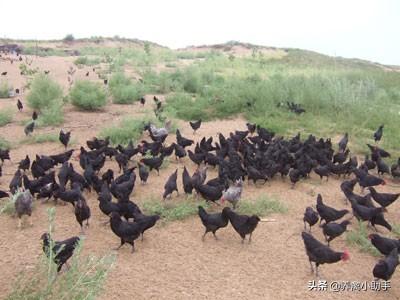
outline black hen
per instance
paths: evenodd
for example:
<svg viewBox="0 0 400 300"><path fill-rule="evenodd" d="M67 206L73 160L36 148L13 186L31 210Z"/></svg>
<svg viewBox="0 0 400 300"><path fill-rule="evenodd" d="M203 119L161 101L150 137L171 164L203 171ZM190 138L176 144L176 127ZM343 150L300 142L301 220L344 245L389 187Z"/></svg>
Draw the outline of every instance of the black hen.
<svg viewBox="0 0 400 300"><path fill-rule="evenodd" d="M50 255L49 248L51 244L53 245L52 249L54 262L57 264L57 270L59 273L63 265L67 263L68 259L73 255L74 251L79 243L80 238L76 236L62 241L56 241L52 242L50 235L48 233L44 233L41 238L43 242L43 249L44 253L48 256Z"/></svg>
<svg viewBox="0 0 400 300"><path fill-rule="evenodd" d="M321 219L320 218L320 223L321 223L323 219L327 223L338 220L339 219L349 212L347 209L341 210L337 210L324 204L323 205L322 196L318 193L317 199L317 203L316 207Z"/></svg>
<svg viewBox="0 0 400 300"><path fill-rule="evenodd" d="M304 225L304 230L306 230L306 223L308 223L310 228L309 229L310 233L311 231L311 227L317 223L319 219L319 216L317 212L312 209L314 208L310 207L307 207L305 211L303 219Z"/></svg>
<svg viewBox="0 0 400 300"><path fill-rule="evenodd" d="M110 220L111 230L120 238L121 244L116 250L120 249L126 242L132 246L132 254L135 250L134 245L134 241L141 235L142 229L141 225L138 223L132 223L122 220L120 216L117 212L112 212L110 215Z"/></svg>
<svg viewBox="0 0 400 300"><path fill-rule="evenodd" d="M178 169L176 169L176 171L171 175L170 176L164 186L164 190L163 199L164 200L170 195L172 195L173 191L175 191L179 194L177 186L177 175Z"/></svg>
<svg viewBox="0 0 400 300"><path fill-rule="evenodd" d="M346 250L343 252L338 252L334 251L314 238L311 234L302 231L302 236L304 243L307 255L309 259L310 264L312 273L314 273L314 269L312 263L313 261L316 265L316 275L318 278L318 266L322 264L328 263L328 264L338 262L342 260L345 261L350 258L348 251Z"/></svg>
<svg viewBox="0 0 400 300"><path fill-rule="evenodd" d="M194 131L193 133L194 135L199 128L200 128L202 122L201 118L200 120L192 122L190 120L190 123L189 121L190 125Z"/></svg>
<svg viewBox="0 0 400 300"><path fill-rule="evenodd" d="M228 206L223 209L223 213L227 214L229 220L236 232L240 235L242 239L242 243L244 242L246 235L250 235L249 238L249 243L251 242L251 238L253 232L257 226L260 219L258 216L254 215L250 216L237 214L230 209Z"/></svg>
<svg viewBox="0 0 400 300"><path fill-rule="evenodd" d="M70 140L71 133L70 131L65 133L64 132L63 130L60 130L59 137L59 141L63 144L66 149L68 145L68 144Z"/></svg>
<svg viewBox="0 0 400 300"><path fill-rule="evenodd" d="M373 276L377 279L381 279L387 281L391 278L396 268L399 263L398 250L397 248L394 248L388 256L381 260L374 266L373 271Z"/></svg>
<svg viewBox="0 0 400 300"><path fill-rule="evenodd" d="M380 125L376 132L374 134L374 138L375 142L377 142L381 140L383 133L383 131L384 125Z"/></svg>
<svg viewBox="0 0 400 300"><path fill-rule="evenodd" d="M377 234L370 234L368 237L370 240L372 244L378 251L384 255L389 255L391 251L395 248L400 249L400 240L398 239L392 239L381 236Z"/></svg>
<svg viewBox="0 0 400 300"><path fill-rule="evenodd" d="M205 237L208 232L212 232L215 238L217 240L216 231L227 226L229 222L228 213L227 215L227 210L223 210L222 213L217 213L211 214L206 212L202 206L198 206L198 214L201 220L201 221L205 228L205 232L202 238L203 242Z"/></svg>

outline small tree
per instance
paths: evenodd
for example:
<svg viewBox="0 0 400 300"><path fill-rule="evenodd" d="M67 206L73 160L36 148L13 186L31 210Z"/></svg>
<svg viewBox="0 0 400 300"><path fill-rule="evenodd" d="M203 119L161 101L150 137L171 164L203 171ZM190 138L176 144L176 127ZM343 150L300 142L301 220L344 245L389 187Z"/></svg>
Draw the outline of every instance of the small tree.
<svg viewBox="0 0 400 300"><path fill-rule="evenodd" d="M66 42L73 42L75 39L73 35L72 34L68 34L64 37L63 41Z"/></svg>

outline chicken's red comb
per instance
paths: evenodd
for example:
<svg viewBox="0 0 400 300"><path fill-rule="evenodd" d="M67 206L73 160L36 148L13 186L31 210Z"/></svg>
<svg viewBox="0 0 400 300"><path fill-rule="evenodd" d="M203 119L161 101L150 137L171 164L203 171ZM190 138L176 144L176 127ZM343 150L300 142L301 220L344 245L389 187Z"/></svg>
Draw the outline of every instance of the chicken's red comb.
<svg viewBox="0 0 400 300"><path fill-rule="evenodd" d="M350 259L350 254L348 250L346 249L345 249L342 255L341 259L344 261L346 261Z"/></svg>
<svg viewBox="0 0 400 300"><path fill-rule="evenodd" d="M385 185L387 183L384 181L383 180L382 185Z"/></svg>

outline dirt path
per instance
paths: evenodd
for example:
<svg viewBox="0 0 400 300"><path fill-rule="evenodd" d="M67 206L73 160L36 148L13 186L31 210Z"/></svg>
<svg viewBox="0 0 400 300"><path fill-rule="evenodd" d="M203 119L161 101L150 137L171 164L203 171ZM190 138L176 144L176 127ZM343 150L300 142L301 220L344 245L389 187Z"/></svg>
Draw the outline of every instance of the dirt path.
<svg viewBox="0 0 400 300"><path fill-rule="evenodd" d="M117 254L116 263L107 280L104 292L98 299L294 299L399 299L400 293L398 272L392 277L392 289L388 292L308 292L308 281L315 279L310 273L309 265L300 235L303 226L302 215L306 206L315 204L316 195L321 192L326 203L338 208L345 207L339 187L340 181L333 178L323 183L313 175L312 178L302 182L292 191L287 181L276 179L262 187L245 184L243 199L252 199L262 194L277 198L288 207L288 213L269 216L277 222L261 223L254 233L252 243L241 245L239 237L230 226L218 233L220 240L216 241L210 235L202 242L203 227L197 217L164 225L160 224L146 234L144 242L137 242L137 252L131 255L129 247L123 247ZM43 204L37 202L33 214L34 226L17 231L17 220L7 215L0 215L1 232L0 239L0 265L2 269L0 277L0 299L11 290L16 274L32 269L41 253L40 236L48 228L46 210L53 203ZM127 106L110 105L101 113L84 113L67 106L65 128L72 128L72 134L77 143L74 148L97 134L101 127L116 123L124 116L141 114L152 105L149 95L145 109L136 104ZM372 267L378 259L347 246L343 236L332 242L332 248L339 250L350 248L351 261L321 267L322 278L329 281L372 281ZM96 197L93 193L86 195L92 211L91 225L86 235L85 252L100 255L109 253L120 242L109 228L99 224L107 218L99 211ZM186 158L179 164L172 158L168 168L161 170L161 176L152 173L146 186L137 185L131 199L140 202L154 196L160 199L166 179L175 169L179 169L179 188L183 165L187 165L192 173L195 166ZM11 151L12 162L6 161L3 167L4 176L0 178L0 189L7 189L10 179L16 168L16 163L26 155L58 153L64 150L57 142L38 145L25 145ZM62 239L80 233L71 206L56 206L55 239ZM219 132L226 134L235 129L245 129L245 119L235 119L204 123L195 138L214 136ZM28 109L22 113L16 113L13 123L0 128L0 135L13 141L23 139L23 127L18 123L32 114ZM400 204L396 203L389 208L388 219L392 224L400 218ZM57 69L62 58L45 61L45 67ZM192 131L187 123L180 123L182 134L192 138ZM2 100L0 102L0 109L5 106L14 107L15 100ZM392 183L384 191L400 191L399 186ZM58 132L60 128L45 128L37 131L51 131ZM111 167L115 170L116 162L106 162L106 168ZM322 240L320 229L314 227L313 232ZM208 178L216 177L216 171L210 170ZM87 127L73 128L79 125L90 125ZM178 201L175 195L172 201Z"/></svg>

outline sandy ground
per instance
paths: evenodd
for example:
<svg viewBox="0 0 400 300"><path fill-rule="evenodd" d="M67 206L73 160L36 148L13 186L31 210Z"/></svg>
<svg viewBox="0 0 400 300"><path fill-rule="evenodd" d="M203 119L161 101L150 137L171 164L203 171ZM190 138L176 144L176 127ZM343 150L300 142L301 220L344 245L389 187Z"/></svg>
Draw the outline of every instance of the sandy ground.
<svg viewBox="0 0 400 300"><path fill-rule="evenodd" d="M220 240L216 241L210 235L202 242L203 227L197 216L186 220L165 225L159 224L146 234L144 242L137 241L135 254L131 254L128 246L117 252L117 260L107 279L104 291L98 299L299 299L399 299L400 293L398 272L392 277L392 288L387 292L326 292L308 291L308 282L316 279L311 273L300 235L303 227L302 216L306 206L315 204L316 195L321 192L326 203L337 208L350 208L345 205L339 187L341 181L332 178L327 182L322 182L313 175L311 179L300 182L294 191L289 188L289 182L276 179L261 187L245 184L243 199L253 199L263 194L279 199L288 207L288 213L268 216L277 222L260 223L254 234L252 244L241 244L239 237L230 226L218 232ZM4 297L10 290L17 274L33 268L42 251L39 237L48 228L46 209L55 205L51 202L46 204L36 202L33 214L34 226L17 230L17 220L7 215L0 215L1 232L0 239L0 265L2 269L0 277L0 298ZM124 115L136 116L150 110L153 96L149 94L145 109L136 104L127 106L109 105L104 111L93 113L80 112L69 106L65 108L65 124L61 127L72 131L72 136L76 143L71 147L76 148L97 134L102 127L117 123ZM372 282L372 268L378 259L346 245L344 236L332 241L332 248L337 250L350 249L351 261L321 266L321 279L329 281L345 281ZM107 218L99 211L96 194L86 194L92 212L91 225L86 233L85 252L100 255L106 254L119 244L119 239L108 228L100 224ZM161 169L160 176L152 173L146 186L137 185L130 199L140 202L151 197L161 198L166 179L175 169L179 169L179 188L183 166L187 165L192 173L195 166L186 157L181 164L172 159L167 169ZM11 150L12 161L6 161L3 166L3 175L0 179L0 188L7 190L9 182L19 160L27 155L59 153L63 151L63 145L56 143L17 146ZM32 112L27 107L21 114L16 110L16 99L0 100L0 109L11 107L15 114L13 122L0 128L0 136L17 143L24 138L23 128L19 121L29 119ZM55 238L59 240L79 234L80 229L70 206L57 205L56 209ZM51 70L50 75L67 89L66 71L72 63L71 58L36 58L34 64L42 69ZM238 119L204 123L194 138L198 139L203 136L216 136L217 132L228 133L234 129L245 129L245 120ZM16 66L0 61L0 71L8 71L8 80L16 87L25 84ZM400 216L400 204L396 203L388 209L387 219L392 223L396 223ZM189 124L181 122L180 126L183 136L193 137ZM400 192L400 186L390 181L390 185L380 191ZM60 128L43 128L35 132L58 132ZM313 227L313 232L322 241L321 229ZM86 68L77 71L77 77L85 78ZM115 162L107 162L106 167L117 169ZM214 178L217 172L210 170L207 178ZM185 201L174 196L171 201ZM88 79L98 79L94 75ZM385 229L379 229L386 234Z"/></svg>

